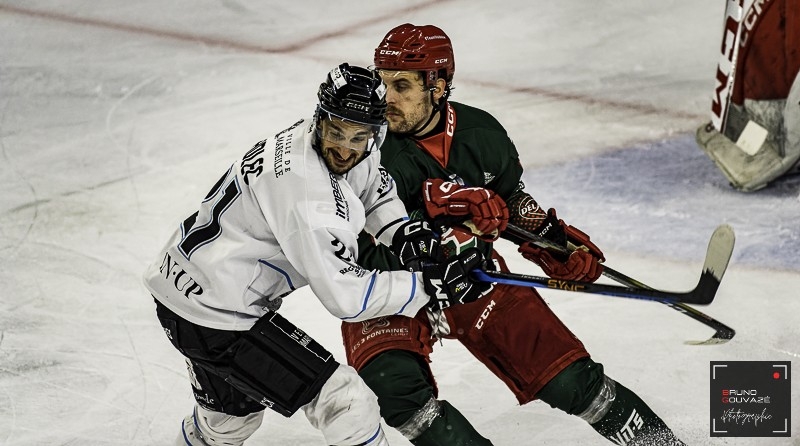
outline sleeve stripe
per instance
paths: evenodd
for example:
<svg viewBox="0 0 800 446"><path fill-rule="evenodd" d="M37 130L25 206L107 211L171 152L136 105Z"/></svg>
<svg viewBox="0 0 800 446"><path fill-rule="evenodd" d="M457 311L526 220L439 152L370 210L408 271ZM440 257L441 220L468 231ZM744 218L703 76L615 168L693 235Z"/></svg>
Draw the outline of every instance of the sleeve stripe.
<svg viewBox="0 0 800 446"><path fill-rule="evenodd" d="M377 232L374 236L375 239L378 239L383 233L384 232L391 227L401 222L408 220L409 219L407 216L395 220L386 225Z"/></svg>
<svg viewBox="0 0 800 446"><path fill-rule="evenodd" d="M367 304L372 293L377 274L376 270L371 276L370 282L365 296L362 303L361 311L354 315L349 317L345 317L341 318L343 320L352 319L358 316L366 310Z"/></svg>
<svg viewBox="0 0 800 446"><path fill-rule="evenodd" d="M273 269L285 277L291 290L295 290L296 289L291 280L291 279L287 273L274 265L273 265L262 259L259 259L259 263L261 263Z"/></svg>
<svg viewBox="0 0 800 446"><path fill-rule="evenodd" d="M381 426L379 425L377 430L376 431L366 442L360 444L365 445L369 445L374 440L378 437L381 432Z"/></svg>
<svg viewBox="0 0 800 446"><path fill-rule="evenodd" d="M389 198L382 201L378 202L365 212L365 216L367 217L376 210L387 203L392 201L394 200L393 198Z"/></svg>
<svg viewBox="0 0 800 446"><path fill-rule="evenodd" d="M405 309L412 301L416 293L417 282L415 273L412 276L412 283L411 292L408 300L407 301L396 314L401 314Z"/></svg>

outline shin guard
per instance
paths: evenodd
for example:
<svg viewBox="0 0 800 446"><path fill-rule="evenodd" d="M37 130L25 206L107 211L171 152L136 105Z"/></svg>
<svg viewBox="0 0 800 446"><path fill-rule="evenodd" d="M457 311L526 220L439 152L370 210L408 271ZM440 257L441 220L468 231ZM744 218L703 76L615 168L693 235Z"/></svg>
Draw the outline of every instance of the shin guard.
<svg viewBox="0 0 800 446"><path fill-rule="evenodd" d="M604 384L600 392L587 410L578 415L588 421L596 431L616 444L630 446L686 446L683 442L676 438L674 434L661 418L653 412L645 402L629 389L605 376ZM601 415L604 410L606 413L596 421L592 420Z"/></svg>
<svg viewBox="0 0 800 446"><path fill-rule="evenodd" d="M446 401L440 401L432 399L433 404L438 406L438 413L428 420L427 427L409 441L416 446L492 446L491 442L480 435L460 412Z"/></svg>
<svg viewBox="0 0 800 446"><path fill-rule="evenodd" d="M396 350L381 353L363 367L359 374L378 397L381 414L388 425L395 428L416 446L491 446L490 442L479 434L463 415L447 402L438 400L427 364L418 356L409 352Z"/></svg>
<svg viewBox="0 0 800 446"><path fill-rule="evenodd" d="M603 365L588 358L582 358L572 363L556 376L537 394L537 398L569 414L575 415L587 422L599 433L616 444L626 446L663 446L684 445L661 419L634 393L605 375Z"/></svg>

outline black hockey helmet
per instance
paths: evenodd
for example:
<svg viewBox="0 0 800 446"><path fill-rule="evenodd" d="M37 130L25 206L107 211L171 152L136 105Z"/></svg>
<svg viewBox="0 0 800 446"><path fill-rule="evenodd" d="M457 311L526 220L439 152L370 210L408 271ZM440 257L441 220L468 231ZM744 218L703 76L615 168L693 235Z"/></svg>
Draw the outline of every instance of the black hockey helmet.
<svg viewBox="0 0 800 446"><path fill-rule="evenodd" d="M386 135L388 123L384 115L387 107L386 100L386 88L377 72L369 69L343 63L330 71L318 91L319 102L316 114L316 124L319 131L321 120L326 119L347 121L351 123L368 126L373 136L366 149L369 153L378 150Z"/></svg>

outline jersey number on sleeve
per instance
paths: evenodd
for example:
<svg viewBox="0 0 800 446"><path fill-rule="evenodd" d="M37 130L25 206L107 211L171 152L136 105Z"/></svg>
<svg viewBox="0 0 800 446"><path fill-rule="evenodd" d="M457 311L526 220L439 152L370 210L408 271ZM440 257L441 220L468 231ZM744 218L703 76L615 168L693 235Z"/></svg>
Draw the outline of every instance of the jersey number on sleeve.
<svg viewBox="0 0 800 446"><path fill-rule="evenodd" d="M188 217L181 225L183 237L178 246L179 251L188 259L196 249L214 240L220 235L222 230L219 220L221 216L234 200L242 194L236 175L229 169L212 188L204 200L200 209ZM201 225L196 226L198 216L201 211L208 216L208 221ZM232 177L228 182L229 177Z"/></svg>

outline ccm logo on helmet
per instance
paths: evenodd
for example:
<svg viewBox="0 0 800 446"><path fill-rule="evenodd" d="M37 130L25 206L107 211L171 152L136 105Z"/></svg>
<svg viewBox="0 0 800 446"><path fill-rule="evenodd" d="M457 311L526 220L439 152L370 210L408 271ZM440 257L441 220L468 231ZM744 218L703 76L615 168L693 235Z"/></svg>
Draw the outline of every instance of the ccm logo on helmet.
<svg viewBox="0 0 800 446"><path fill-rule="evenodd" d="M394 50L381 50L380 49L379 54L384 55L393 55L391 56L399 55L400 53L400 51Z"/></svg>
<svg viewBox="0 0 800 446"><path fill-rule="evenodd" d="M433 62L437 64L443 63L447 63L448 61L448 59L446 58L442 59L437 59Z"/></svg>

